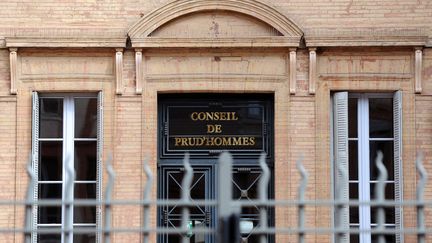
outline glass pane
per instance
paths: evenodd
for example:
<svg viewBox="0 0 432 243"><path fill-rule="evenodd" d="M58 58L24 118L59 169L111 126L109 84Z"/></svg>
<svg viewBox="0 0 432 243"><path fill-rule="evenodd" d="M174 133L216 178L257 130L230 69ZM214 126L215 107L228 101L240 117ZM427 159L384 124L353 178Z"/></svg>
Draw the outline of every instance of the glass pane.
<svg viewBox="0 0 432 243"><path fill-rule="evenodd" d="M385 212L385 223L395 224L395 208L390 207L386 207L384 208ZM378 208L376 207L371 207L371 217L372 223L378 223Z"/></svg>
<svg viewBox="0 0 432 243"><path fill-rule="evenodd" d="M355 206L350 206L349 209L349 223L352 223L359 224L359 207Z"/></svg>
<svg viewBox="0 0 432 243"><path fill-rule="evenodd" d="M349 183L349 198L352 199L357 199L359 198L358 189L358 183Z"/></svg>
<svg viewBox="0 0 432 243"><path fill-rule="evenodd" d="M80 227L74 226L74 231L73 242L84 243L92 243L96 242L96 233L79 233L80 229L81 230L87 230L85 231L91 230L95 230L96 232L96 228L94 227ZM74 233L77 232L79 232L78 233Z"/></svg>
<svg viewBox="0 0 432 243"><path fill-rule="evenodd" d="M195 234L190 234L188 238L188 243L205 243L206 241L206 235L201 233L193 233ZM180 243L182 242L181 235L183 235L179 233L175 233L173 234L168 235L165 237L169 240L168 241L164 241L162 242L175 243ZM194 229L198 229L206 227L206 225L203 220L197 220L192 217L191 218L190 223L192 224L192 228ZM177 219L169 219L168 222L169 227L171 227L175 228L179 230L181 226L181 219L179 218Z"/></svg>
<svg viewBox="0 0 432 243"><path fill-rule="evenodd" d="M96 147L97 141L75 141L75 160L76 180L96 180L96 157L97 151Z"/></svg>
<svg viewBox="0 0 432 243"><path fill-rule="evenodd" d="M243 168L239 168L241 170L239 171L234 170L233 175L233 200L252 200L258 198L258 187L259 179L261 176L261 172L256 170L252 168L244 168L248 170L242 171ZM259 210L258 206L248 206L250 207L242 206L241 209L241 214L240 216L242 220L256 220L257 215L259 214Z"/></svg>
<svg viewBox="0 0 432 243"><path fill-rule="evenodd" d="M75 205L73 215L74 213L74 223L96 223L96 207L94 206L76 206Z"/></svg>
<svg viewBox="0 0 432 243"><path fill-rule="evenodd" d="M355 234L351 233L350 236L350 243L359 243L360 241L360 239L359 234ZM350 229L357 230L358 230L358 227L352 227L351 225Z"/></svg>
<svg viewBox="0 0 432 243"><path fill-rule="evenodd" d="M255 234L252 234L254 230L259 225L259 221L258 219L252 220L254 219L245 218L247 219L242 218L240 222L240 227L241 229L243 225L243 230L242 228L240 233L241 239L240 243L241 242L245 242L250 243L248 242L255 243L260 243L259 236ZM266 240L265 242L271 242Z"/></svg>
<svg viewBox="0 0 432 243"><path fill-rule="evenodd" d="M349 180L358 180L358 141L349 141Z"/></svg>
<svg viewBox="0 0 432 243"><path fill-rule="evenodd" d="M396 242L396 238L395 235L385 235L385 242L387 243L391 243ZM373 243L378 242L378 234L372 234L371 238ZM395 227L393 226L385 226L386 230L395 230ZM377 227L375 227L375 226L371 228L373 229Z"/></svg>
<svg viewBox="0 0 432 243"><path fill-rule="evenodd" d="M370 144L370 179L375 181L378 177L378 170L376 166L375 161L377 154L378 151L382 151L384 156L383 158L383 162L387 170L388 176L388 180L394 180L394 166L393 159L394 161L393 141L370 141L369 146Z"/></svg>
<svg viewBox="0 0 432 243"><path fill-rule="evenodd" d="M350 206L349 209L349 222L352 223L359 223L359 210L358 206ZM349 199L358 200L359 196L358 191L358 183L349 183Z"/></svg>
<svg viewBox="0 0 432 243"><path fill-rule="evenodd" d="M393 138L393 103L391 98L370 98L369 101L369 122L370 138Z"/></svg>
<svg viewBox="0 0 432 243"><path fill-rule="evenodd" d="M75 183L74 194L74 198L79 199L95 199L96 197L96 184L94 183Z"/></svg>
<svg viewBox="0 0 432 243"><path fill-rule="evenodd" d="M396 199L395 198L395 192L394 183L386 183L385 190L385 199L390 200ZM376 183L371 183L370 186L371 199L375 199L377 195L375 193L375 186L378 184Z"/></svg>
<svg viewBox="0 0 432 243"><path fill-rule="evenodd" d="M37 235L38 241L36 242L41 243L57 243L61 242L61 234L51 234L53 233L46 234L42 234L40 233ZM38 229L43 230L58 230L60 233L61 229L62 228L58 227L38 227Z"/></svg>
<svg viewBox="0 0 432 243"><path fill-rule="evenodd" d="M38 187L38 198L41 199L61 199L62 197L62 184L39 184Z"/></svg>
<svg viewBox="0 0 432 243"><path fill-rule="evenodd" d="M184 175L184 171L173 171L168 173L168 186L167 184L168 192L168 199L181 199L181 188L182 182ZM201 199L205 199L206 195L206 173L195 171L191 186L190 194L192 200ZM205 214L205 210L204 206L199 206L191 207L190 212L192 216L199 216L203 217ZM175 207L169 207L170 216L177 215L181 215L182 207L173 206Z"/></svg>
<svg viewBox="0 0 432 243"><path fill-rule="evenodd" d="M385 207L385 222L388 223L395 223L395 208L393 207ZM393 200L394 198L394 184L392 183L388 183L385 188L385 199L389 200ZM378 208L376 207L371 207L371 217L372 223L377 223L378 212ZM371 183L370 187L371 195L371 199L375 199L377 195L376 196L375 189L376 183Z"/></svg>
<svg viewBox="0 0 432 243"><path fill-rule="evenodd" d="M259 180L261 173L262 172L252 171L248 171L244 172L240 171L241 172L234 172L233 175L233 198L236 199L256 199L257 197L257 189Z"/></svg>
<svg viewBox="0 0 432 243"><path fill-rule="evenodd" d="M63 138L63 99L59 98L40 98L40 117L39 124L40 128L39 137L42 138Z"/></svg>
<svg viewBox="0 0 432 243"><path fill-rule="evenodd" d="M348 101L348 127L349 133L348 137L351 138L357 138L357 120L358 122L357 115L357 98L349 98Z"/></svg>
<svg viewBox="0 0 432 243"><path fill-rule="evenodd" d="M61 223L61 207L59 206L39 206L38 209L38 223ZM38 198L41 199L61 199L62 197L62 184L39 184L38 187Z"/></svg>
<svg viewBox="0 0 432 243"><path fill-rule="evenodd" d="M61 223L61 207L59 206L38 206L38 223L41 224L57 223Z"/></svg>
<svg viewBox="0 0 432 243"><path fill-rule="evenodd" d="M39 181L62 181L62 141L42 141L38 143L40 147L39 168L39 173L38 177Z"/></svg>
<svg viewBox="0 0 432 243"><path fill-rule="evenodd" d="M389 243L396 242L396 240L395 235L385 235L385 242ZM378 236L376 235L372 235L371 238L373 243L378 242Z"/></svg>
<svg viewBox="0 0 432 243"><path fill-rule="evenodd" d="M97 98L75 98L75 138L96 138L97 130Z"/></svg>

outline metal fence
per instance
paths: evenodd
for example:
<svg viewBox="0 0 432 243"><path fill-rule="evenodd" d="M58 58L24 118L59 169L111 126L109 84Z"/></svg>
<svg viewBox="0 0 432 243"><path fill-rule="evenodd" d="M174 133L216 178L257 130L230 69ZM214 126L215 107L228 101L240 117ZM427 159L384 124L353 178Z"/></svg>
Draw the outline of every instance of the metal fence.
<svg viewBox="0 0 432 243"><path fill-rule="evenodd" d="M190 164L188 155L183 159L184 173L182 184L181 198L177 200L157 200L151 197L151 191L155 181L155 177L152 173L147 160L143 164L143 169L147 177L143 193L143 198L139 200L113 200L113 191L115 176L110 157L106 162L108 177L103 200L75 200L71 198L60 200L34 200L34 191L36 179L30 160L28 166L29 184L25 200L19 201L4 200L0 201L0 205L20 205L25 208L25 222L23 228L0 228L0 234L16 233L23 234L26 243L32 242L32 234L62 233L66 243L73 233L96 233L101 235L102 241L108 243L112 241L112 234L121 232L138 233L142 235L142 242L149 243L151 234L180 234L183 243L189 242L190 234L208 234L215 235L218 243L240 243L239 222L240 207L249 206L258 206L260 210L259 224L250 234L258 235L260 243L268 242L268 235L282 234L297 235L298 242L305 242L307 234L323 234L332 235L335 243L346 242L348 234L369 234L376 235L379 243L386 242L385 235L391 234L410 235L416 235L417 242L425 243L427 234L432 234L432 228L425 227L425 208L432 206L432 201L423 199L428 177L423 165L421 155L417 156L416 165L419 176L415 200L405 200L401 201L385 200L385 192L387 173L382 161L383 155L379 152L375 162L379 172L379 181L375 186L376 198L370 201L348 200L341 195L342 187L336 186L335 199L307 199L306 195L309 176L300 158L296 163L301 179L296 200L274 200L268 198L268 186L271 173L266 163L264 153L259 160L259 165L262 173L258 184L258 198L251 200L233 200L231 186L233 159L229 153L222 153L219 158L219 191L217 200L191 200L190 189L193 177L193 169ZM56 230L34 228L33 211L36 205L41 206L63 206L65 211L64 217L69 217L68 211L74 206L100 206L103 210L103 221L95 229L74 229L71 224L65 223L61 229ZM378 208L377 227L366 230L354 229L345 224L340 211L350 206L361 206L366 205ZM131 228L116 228L112 226L112 209L113 205L136 205L142 207L142 217L143 221L141 227ZM384 207L415 207L417 219L416 227L406 227L390 229L385 227ZM175 206L182 207L181 227L176 228L158 227L150 224L151 207L158 206ZM190 218L189 208L197 205L217 207L218 219L217 227L192 228L188 225ZM274 227L269 225L267 209L272 207L294 207L297 211L297 227ZM309 207L326 207L334 209L334 227L321 228L306 226L306 212ZM66 183L66 196L74 189L73 176L75 172L73 168L68 167L66 172L71 175ZM348 177L347 172L337 167L338 172ZM72 222L65 218L64 222Z"/></svg>

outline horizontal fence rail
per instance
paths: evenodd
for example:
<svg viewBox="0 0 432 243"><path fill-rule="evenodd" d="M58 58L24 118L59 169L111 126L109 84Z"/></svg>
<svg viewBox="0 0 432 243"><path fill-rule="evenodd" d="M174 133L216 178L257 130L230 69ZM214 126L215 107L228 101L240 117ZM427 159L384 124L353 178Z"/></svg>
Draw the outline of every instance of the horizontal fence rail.
<svg viewBox="0 0 432 243"><path fill-rule="evenodd" d="M310 234L325 234L332 235L336 243L348 242L349 234L369 234L376 235L379 243L386 242L385 235L416 235L418 243L426 243L426 236L432 234L432 228L427 228L425 222L425 209L432 206L432 200L425 200L424 195L428 179L428 175L423 165L423 156L419 153L415 162L419 177L416 190L416 198L411 200L385 200L386 182L389 175L383 163L383 154L379 151L375 161L378 172L378 181L375 185L375 198L367 201L355 200L347 200L342 194L348 185L348 181L344 181L335 187L335 199L308 199L306 195L309 178L309 174L304 166L302 157L296 161L296 167L300 176L300 181L298 187L297 198L292 200L276 200L268 198L268 191L271 173L265 159L266 155L262 154L259 159L260 173L257 190L257 198L248 200L233 200L232 182L233 158L229 153L225 152L219 156L219 190L217 199L201 200L192 200L190 194L194 170L190 163L188 153L183 160L184 174L181 186L181 194L179 199L173 200L165 200L152 198L151 193L156 180L149 165L149 158L144 159L143 168L146 178L141 199L133 200L127 200L113 199L113 192L116 175L112 165L112 159L110 155L105 163L108 177L103 199L97 200L65 198L61 199L44 199L34 200L34 193L37 181L30 158L28 163L27 170L29 181L25 200L0 200L0 206L23 206L25 214L23 227L13 228L0 228L0 234L16 233L23 234L26 243L33 242L34 234L62 234L65 242L71 242L74 233L95 233L102 236L103 242L110 243L114 233L141 233L141 242L149 243L151 234L176 234L181 235L181 243L188 243L191 235L198 234L214 235L218 243L237 243L242 242L240 236L240 216L241 208L256 206L259 210L258 224L249 234L257 235L260 243L269 242L269 235L296 235L299 243L306 243L306 236ZM38 206L62 206L64 210L64 217L71 217L71 209L75 206L98 206L102 208L103 222L95 228L74 228L70 220L65 220L65 224L61 228L55 229L36 228L33 216ZM350 228L342 212L351 206L368 206L377 208L377 219L376 226L368 229ZM412 207L416 214L416 227L386 228L386 216L384 211L385 207ZM133 205L142 207L142 222L140 226L123 228L113 226L113 206L125 206ZM152 226L150 219L153 208L162 206L176 206L181 208L180 227ZM189 224L191 217L190 209L194 206L203 206L217 208L217 223L213 226L192 228ZM297 226L288 227L274 226L269 223L269 208L287 207L296 209ZM334 226L330 227L315 227L315 225L307 225L306 218L308 207L325 207L334 211L334 215L328 218L333 218ZM66 169L69 180L65 182L65 195L73 195L75 170L69 165ZM343 178L348 178L348 172L341 167L336 168Z"/></svg>

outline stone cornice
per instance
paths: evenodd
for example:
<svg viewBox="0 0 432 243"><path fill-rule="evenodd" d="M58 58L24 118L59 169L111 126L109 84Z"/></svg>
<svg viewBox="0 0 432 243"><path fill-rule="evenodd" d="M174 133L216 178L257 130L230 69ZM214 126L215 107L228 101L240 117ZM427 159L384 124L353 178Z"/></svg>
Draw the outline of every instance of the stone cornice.
<svg viewBox="0 0 432 243"><path fill-rule="evenodd" d="M300 42L300 37L267 37L245 38L162 38L151 37L147 38L138 38L133 40L132 47L143 48L167 47L172 48L183 47L190 48L197 47L201 48L224 47L293 47L298 47Z"/></svg>
<svg viewBox="0 0 432 243"><path fill-rule="evenodd" d="M115 38L93 37L83 37L81 38L67 37L12 37L5 37L5 47L35 47L56 48L67 47L71 48L88 47L102 47L121 48L126 46L126 38Z"/></svg>
<svg viewBox="0 0 432 243"><path fill-rule="evenodd" d="M425 46L427 42L428 38L427 36L366 36L351 36L305 36L306 47L335 47L358 46Z"/></svg>

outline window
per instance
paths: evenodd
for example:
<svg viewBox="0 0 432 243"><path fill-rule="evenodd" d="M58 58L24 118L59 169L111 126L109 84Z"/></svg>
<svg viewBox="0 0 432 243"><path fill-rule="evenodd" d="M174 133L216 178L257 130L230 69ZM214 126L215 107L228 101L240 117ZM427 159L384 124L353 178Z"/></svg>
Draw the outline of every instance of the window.
<svg viewBox="0 0 432 243"><path fill-rule="evenodd" d="M33 157L33 166L37 180L35 191L35 199L60 199L64 200L81 199L100 199L100 159L101 137L101 105L102 94L96 95L87 94L81 95L70 94L54 95L39 95L34 91L33 96L33 122L32 131L33 143L32 147ZM70 224L74 229L95 229L100 218L98 206L78 206L70 207L60 206L36 206L34 213L34 228L40 230L61 229ZM97 237L95 233L86 233L80 234L74 233L71 239L67 240L63 234L33 234L33 241L41 243L62 242L96 242ZM74 168L75 174L73 181L74 189L68 192L66 188L66 181L72 177L67 171L67 167Z"/></svg>
<svg viewBox="0 0 432 243"><path fill-rule="evenodd" d="M345 199L368 201L375 199L375 187L378 181L378 171L375 164L375 159L379 150L383 152L383 162L388 172L388 177L386 184L385 196L386 200L401 200L401 156L400 152L401 136L401 93L389 94L349 94L345 92L339 92L334 95L334 155L335 166L346 170L348 178L344 178L339 172L335 170L335 183L348 183L342 192ZM370 230L377 226L377 209L368 205L363 205L359 207L353 205L341 212L351 229ZM386 207L385 212L385 227L389 229L399 228L401 223L401 212L399 207ZM349 238L350 242L370 243L376 241L376 237L367 232L359 234L351 234ZM386 242L400 242L400 235L386 235ZM348 242L348 236L344 239Z"/></svg>

